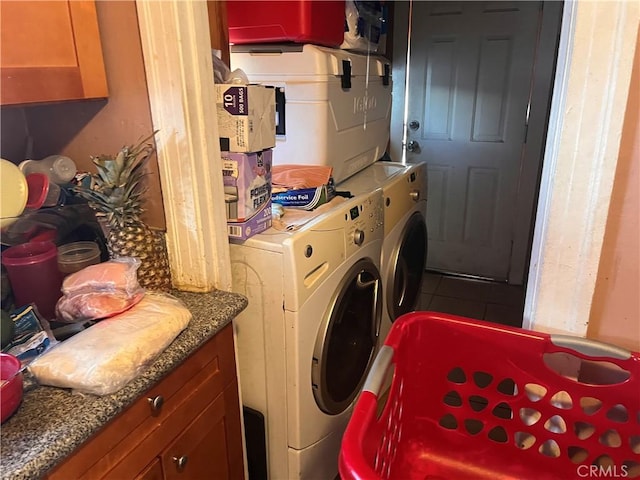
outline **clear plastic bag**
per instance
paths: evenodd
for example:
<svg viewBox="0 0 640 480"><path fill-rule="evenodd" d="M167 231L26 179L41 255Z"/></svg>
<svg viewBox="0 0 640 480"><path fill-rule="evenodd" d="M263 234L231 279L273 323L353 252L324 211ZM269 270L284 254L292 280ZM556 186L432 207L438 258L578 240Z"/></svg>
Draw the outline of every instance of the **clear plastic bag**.
<svg viewBox="0 0 640 480"><path fill-rule="evenodd" d="M139 259L131 257L123 257L105 262L89 266L66 277L62 285L63 296L57 301L55 311L57 320L64 323L75 323L108 318L126 311L139 302L146 292L138 283L137 271L141 263Z"/></svg>
<svg viewBox="0 0 640 480"><path fill-rule="evenodd" d="M68 295L74 294L79 292L98 291L123 291L128 294L133 295L141 288L137 276L137 271L141 263L138 258L130 257L122 257L97 264L88 266L66 277L63 282L62 289L63 294Z"/></svg>
<svg viewBox="0 0 640 480"><path fill-rule="evenodd" d="M14 332L12 340L2 350L3 353L7 353L17 357L24 364L28 363L34 358L43 353L54 345L58 343L51 330L49 322L40 315L35 304L31 304L17 308L9 314L14 324Z"/></svg>
<svg viewBox="0 0 640 480"><path fill-rule="evenodd" d="M191 318L191 312L177 299L167 294L147 293L139 303L123 313L100 322L58 344L33 362L28 368L40 384L72 389L78 392L99 395L105 395L118 391L142 372L175 338L188 324Z"/></svg>
<svg viewBox="0 0 640 480"><path fill-rule="evenodd" d="M345 26L344 41L340 47L343 49L375 53L377 52L384 23L382 3L379 1L370 1L348 0L345 3Z"/></svg>
<svg viewBox="0 0 640 480"><path fill-rule="evenodd" d="M138 303L145 296L145 290L141 288L137 292L129 293L121 290L107 291L81 291L77 293L69 295L63 295L58 301L56 305L56 319L61 322L66 323L74 323L107 318L124 312Z"/></svg>
<svg viewBox="0 0 640 480"><path fill-rule="evenodd" d="M241 69L236 69L232 71L229 68L219 56L220 52L219 50L212 50L212 56L214 75L214 84L250 84L249 80L245 72Z"/></svg>

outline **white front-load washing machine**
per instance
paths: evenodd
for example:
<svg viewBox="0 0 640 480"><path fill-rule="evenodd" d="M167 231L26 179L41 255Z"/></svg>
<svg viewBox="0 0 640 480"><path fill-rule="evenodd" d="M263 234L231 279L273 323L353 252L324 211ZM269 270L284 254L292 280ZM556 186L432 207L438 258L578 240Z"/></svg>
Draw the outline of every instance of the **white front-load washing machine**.
<svg viewBox="0 0 640 480"><path fill-rule="evenodd" d="M379 161L336 186L338 191L347 191L356 196L377 188L382 188L384 200L384 236L381 263L383 286L384 303L380 337L380 343L384 342L394 320L399 316L417 308L427 256L427 227L426 223L427 201L427 163L404 163Z"/></svg>
<svg viewBox="0 0 640 480"><path fill-rule="evenodd" d="M286 232L272 228L239 244L230 244L233 290L248 297L248 306L234 321L241 395L245 413L245 427L249 474L272 479L334 479L338 473L337 464L342 435L375 353L382 315L382 284L380 269L383 233L383 191L378 190L343 201L294 232Z"/></svg>

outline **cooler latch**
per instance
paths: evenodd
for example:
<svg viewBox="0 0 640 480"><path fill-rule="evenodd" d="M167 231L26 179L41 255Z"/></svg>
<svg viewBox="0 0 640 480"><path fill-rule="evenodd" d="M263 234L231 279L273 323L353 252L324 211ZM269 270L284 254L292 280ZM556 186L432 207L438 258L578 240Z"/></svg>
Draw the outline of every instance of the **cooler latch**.
<svg viewBox="0 0 640 480"><path fill-rule="evenodd" d="M341 86L343 90L350 89L351 87L351 62L348 60L342 60L342 69L341 82Z"/></svg>
<svg viewBox="0 0 640 480"><path fill-rule="evenodd" d="M275 90L276 123L276 135L286 135L286 104L285 89L282 87L276 87Z"/></svg>
<svg viewBox="0 0 640 480"><path fill-rule="evenodd" d="M384 64L384 74L382 78L382 83L384 86L388 86L390 83L390 65L388 64Z"/></svg>

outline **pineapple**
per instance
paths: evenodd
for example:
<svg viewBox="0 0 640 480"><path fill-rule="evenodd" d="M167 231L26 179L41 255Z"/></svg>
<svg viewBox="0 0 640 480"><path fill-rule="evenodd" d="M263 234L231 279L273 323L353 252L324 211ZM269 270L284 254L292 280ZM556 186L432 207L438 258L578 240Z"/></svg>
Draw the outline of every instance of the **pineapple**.
<svg viewBox="0 0 640 480"><path fill-rule="evenodd" d="M165 291L171 289L171 281L164 232L152 229L141 220L143 209L143 198L146 191L143 181L145 174L145 167L154 151L154 146L147 142L155 133L135 145L125 146L115 156L101 155L90 158L97 168L97 174L92 174L92 184L90 188L79 186L74 189L96 212L97 217L106 222L107 244L111 258L126 257L138 257L141 262L138 272L138 279L141 286L153 290Z"/></svg>

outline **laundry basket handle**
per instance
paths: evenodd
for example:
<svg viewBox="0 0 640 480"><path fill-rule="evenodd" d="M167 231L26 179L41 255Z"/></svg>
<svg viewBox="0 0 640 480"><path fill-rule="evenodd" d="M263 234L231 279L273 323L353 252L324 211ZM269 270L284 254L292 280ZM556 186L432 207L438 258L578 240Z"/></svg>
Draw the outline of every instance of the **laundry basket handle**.
<svg viewBox="0 0 640 480"><path fill-rule="evenodd" d="M367 391L373 394L377 397L379 394L385 379L388 368L393 359L394 353L394 348L388 345L383 345L379 351L376 357L363 387L363 391Z"/></svg>
<svg viewBox="0 0 640 480"><path fill-rule="evenodd" d="M551 342L556 346L576 351L586 356L593 357L606 357L621 360L629 360L633 354L629 351L617 346L580 337L576 337L568 335L554 334L550 336Z"/></svg>

